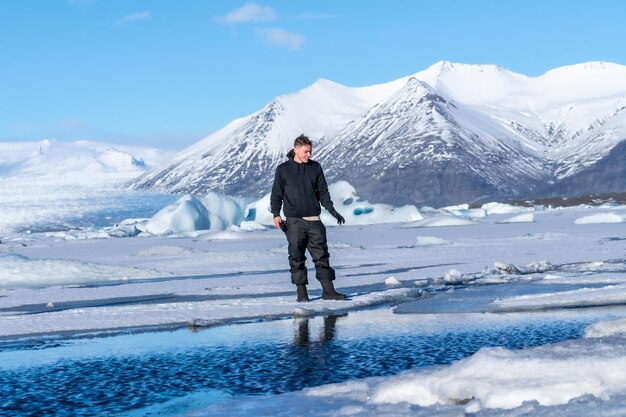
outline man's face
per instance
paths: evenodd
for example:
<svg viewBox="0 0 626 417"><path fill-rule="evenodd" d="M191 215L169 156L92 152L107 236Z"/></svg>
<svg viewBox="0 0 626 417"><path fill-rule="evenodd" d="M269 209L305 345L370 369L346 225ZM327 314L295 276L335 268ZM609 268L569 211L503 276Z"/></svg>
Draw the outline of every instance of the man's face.
<svg viewBox="0 0 626 417"><path fill-rule="evenodd" d="M303 146L298 146L294 147L295 157L296 162L305 163L307 163L310 158L312 150L312 147L309 145L301 145Z"/></svg>

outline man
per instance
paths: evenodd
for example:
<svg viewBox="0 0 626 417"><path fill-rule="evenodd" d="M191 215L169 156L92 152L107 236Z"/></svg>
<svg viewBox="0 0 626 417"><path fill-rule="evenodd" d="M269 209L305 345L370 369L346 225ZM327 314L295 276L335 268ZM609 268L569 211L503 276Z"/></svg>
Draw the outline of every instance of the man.
<svg viewBox="0 0 626 417"><path fill-rule="evenodd" d="M335 271L330 267L325 225L320 221L321 205L341 224L345 222L344 218L335 210L328 189L321 165L311 159L312 144L308 137L301 135L294 140L294 149L287 154L288 160L277 167L270 200L275 226L282 229L287 237L291 280L297 287L297 302L309 302L307 290L308 279L307 275L305 249L308 249L315 264L317 278L320 282L323 290L322 299L329 300L345 300L347 295L336 292L333 283ZM279 213L282 206L286 219L284 223Z"/></svg>

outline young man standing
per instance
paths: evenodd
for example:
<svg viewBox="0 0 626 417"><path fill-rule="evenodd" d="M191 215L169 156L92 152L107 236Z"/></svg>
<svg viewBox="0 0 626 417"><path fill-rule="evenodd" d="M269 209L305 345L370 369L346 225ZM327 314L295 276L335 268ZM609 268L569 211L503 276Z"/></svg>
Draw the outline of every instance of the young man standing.
<svg viewBox="0 0 626 417"><path fill-rule="evenodd" d="M294 149L287 154L288 160L277 167L270 200L275 226L282 229L287 235L290 270L292 283L297 286L297 301L302 302L309 301L306 284L308 284L305 249L308 249L315 264L317 278L320 282L323 290L322 299L329 300L345 300L347 295L336 292L333 283L335 271L330 267L325 225L320 221L321 205L341 224L345 222L344 218L335 210L328 189L321 165L311 159L312 144L308 137L301 135L294 140ZM280 215L281 205L286 217L284 223Z"/></svg>

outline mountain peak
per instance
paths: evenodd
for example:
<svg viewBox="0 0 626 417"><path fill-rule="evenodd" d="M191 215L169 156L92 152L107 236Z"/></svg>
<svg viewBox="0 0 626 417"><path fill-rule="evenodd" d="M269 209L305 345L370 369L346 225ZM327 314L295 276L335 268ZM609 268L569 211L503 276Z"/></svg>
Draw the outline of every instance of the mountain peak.
<svg viewBox="0 0 626 417"><path fill-rule="evenodd" d="M439 61L427 68L427 72L429 70L440 73L453 71L461 65L462 64L458 64L448 61L444 60L440 60L442 61Z"/></svg>
<svg viewBox="0 0 626 417"><path fill-rule="evenodd" d="M404 95L420 96L431 95L438 95L434 89L430 85L425 82L420 80L415 77L410 77L407 81L404 87L400 90L399 94Z"/></svg>
<svg viewBox="0 0 626 417"><path fill-rule="evenodd" d="M280 97L287 97L304 93L319 91L331 91L348 89L349 87L343 85L333 81L323 78L319 78L313 83L308 86L301 89L293 93L282 96Z"/></svg>
<svg viewBox="0 0 626 417"><path fill-rule="evenodd" d="M339 86L344 87L344 86L331 80L324 78L319 78L310 86Z"/></svg>

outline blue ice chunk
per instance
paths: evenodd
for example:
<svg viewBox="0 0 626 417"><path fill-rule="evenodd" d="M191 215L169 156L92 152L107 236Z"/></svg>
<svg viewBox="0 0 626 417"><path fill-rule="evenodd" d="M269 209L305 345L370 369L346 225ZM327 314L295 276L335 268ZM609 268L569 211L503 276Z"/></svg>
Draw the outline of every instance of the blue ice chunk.
<svg viewBox="0 0 626 417"><path fill-rule="evenodd" d="M358 207L353 210L354 215L359 216L357 215L368 214L374 211L374 208L372 207L366 207L362 208Z"/></svg>
<svg viewBox="0 0 626 417"><path fill-rule="evenodd" d="M256 208L249 208L245 217L245 220L248 221L254 221L256 218Z"/></svg>

